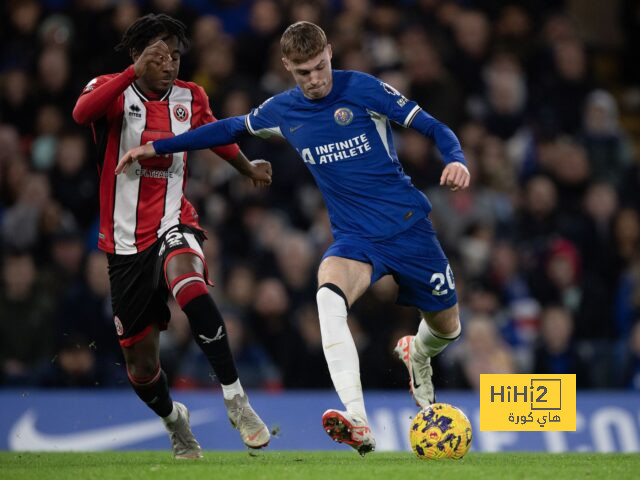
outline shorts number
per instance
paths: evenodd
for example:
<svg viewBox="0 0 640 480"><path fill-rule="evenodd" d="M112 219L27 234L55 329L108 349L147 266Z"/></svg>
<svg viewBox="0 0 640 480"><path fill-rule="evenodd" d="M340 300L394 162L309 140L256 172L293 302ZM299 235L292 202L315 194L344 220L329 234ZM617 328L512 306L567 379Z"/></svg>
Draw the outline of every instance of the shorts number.
<svg viewBox="0 0 640 480"><path fill-rule="evenodd" d="M432 294L437 295L444 295L448 293L448 289L442 290L442 288L446 282L449 289L453 290L455 289L455 284L452 271L449 265L447 265L446 270L444 274L439 272L433 273L430 279L430 282L433 286Z"/></svg>
<svg viewBox="0 0 640 480"><path fill-rule="evenodd" d="M431 277L430 282L431 284L435 284L433 289L439 292L444 284L445 282L445 278L444 274L440 273L434 273Z"/></svg>

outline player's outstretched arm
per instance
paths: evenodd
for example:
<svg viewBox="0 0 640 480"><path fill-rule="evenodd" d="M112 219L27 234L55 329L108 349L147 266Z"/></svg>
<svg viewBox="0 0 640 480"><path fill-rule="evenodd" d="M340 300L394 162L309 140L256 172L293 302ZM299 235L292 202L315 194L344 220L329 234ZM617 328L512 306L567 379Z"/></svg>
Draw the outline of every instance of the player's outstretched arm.
<svg viewBox="0 0 640 480"><path fill-rule="evenodd" d="M134 148L127 151L123 157L119 161L115 169L115 174L117 175L126 171L128 167L131 163L153 157L157 155L152 142Z"/></svg>
<svg viewBox="0 0 640 480"><path fill-rule="evenodd" d="M116 175L122 172L133 162L159 155L164 155L179 152L184 152L203 149L233 143L246 131L244 116L226 118L225 119L210 123L176 136L158 140L130 150L121 158L115 170Z"/></svg>
<svg viewBox="0 0 640 480"><path fill-rule="evenodd" d="M440 185L450 187L452 191L467 189L470 183L470 174L465 164L455 160L454 162L447 164L443 170L440 181Z"/></svg>
<svg viewBox="0 0 640 480"><path fill-rule="evenodd" d="M445 165L440 181L441 185L450 187L454 191L464 189L468 187L470 183L470 174L458 139L451 129L428 114L421 110L415 116L410 125L413 128L428 137L434 139L437 147L443 157Z"/></svg>

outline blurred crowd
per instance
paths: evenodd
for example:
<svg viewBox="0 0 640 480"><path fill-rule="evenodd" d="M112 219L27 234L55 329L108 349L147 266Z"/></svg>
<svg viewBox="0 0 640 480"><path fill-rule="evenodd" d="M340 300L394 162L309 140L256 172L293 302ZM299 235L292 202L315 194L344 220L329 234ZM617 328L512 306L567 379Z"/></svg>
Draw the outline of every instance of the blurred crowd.
<svg viewBox="0 0 640 480"><path fill-rule="evenodd" d="M307 19L325 27L334 51L334 67L375 73L453 129L460 138L473 178L469 190L455 193L437 186L442 163L434 144L412 130L395 129L397 150L407 173L433 203L432 219L455 272L464 336L435 360L435 383L440 388L478 388L480 373L576 373L578 387L640 389L640 54L640 2L636 0L593 1L311 0L149 0L6 0L0 16L0 386L79 387L128 386L114 330L105 255L97 249L98 181L95 152L88 131L74 125L70 112L84 85L97 75L122 71L132 61L113 50L127 26L146 12L165 12L187 23L192 45L183 57L180 78L202 84L218 118L244 114L266 98L293 85L280 60L279 36L290 22ZM272 161L275 181L269 189L257 189L210 151L190 155L187 196L197 208L208 234L205 250L215 298L224 315L243 384L251 389L329 388L315 304L315 273L322 254L332 240L324 204L304 165L287 144L245 137L239 144L248 157ZM419 319L415 309L395 306L396 284L385 276L350 311L349 322L360 353L364 388L407 388L406 370L391 354L398 336L415 332ZM170 330L162 336L162 361L174 388L215 388L215 378L191 337L187 319L172 301Z"/></svg>

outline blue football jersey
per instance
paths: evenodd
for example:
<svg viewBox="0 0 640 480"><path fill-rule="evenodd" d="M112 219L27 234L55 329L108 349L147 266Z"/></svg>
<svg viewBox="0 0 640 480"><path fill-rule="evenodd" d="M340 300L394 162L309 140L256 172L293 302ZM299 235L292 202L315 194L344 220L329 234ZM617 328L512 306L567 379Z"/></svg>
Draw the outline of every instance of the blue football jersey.
<svg viewBox="0 0 640 480"><path fill-rule="evenodd" d="M360 72L333 70L333 88L327 97L316 100L307 99L298 87L272 97L245 117L246 128L252 134L263 138L275 135L285 138L297 151L314 177L327 206L334 237L353 235L375 240L388 238L408 228L428 215L432 207L425 195L412 185L411 180L403 171L393 144L390 120L407 128L420 109L416 103L407 99L396 90L375 77Z"/></svg>

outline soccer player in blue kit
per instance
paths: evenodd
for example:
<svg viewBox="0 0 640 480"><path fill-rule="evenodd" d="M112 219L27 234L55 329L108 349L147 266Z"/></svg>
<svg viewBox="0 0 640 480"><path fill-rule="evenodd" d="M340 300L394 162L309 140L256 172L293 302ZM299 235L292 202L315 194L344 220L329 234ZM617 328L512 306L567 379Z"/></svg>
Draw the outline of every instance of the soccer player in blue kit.
<svg viewBox="0 0 640 480"><path fill-rule="evenodd" d="M348 308L382 275L392 274L399 287L397 303L418 307L422 318L416 335L403 337L398 341L395 352L408 368L412 395L422 409L435 401L430 359L459 337L461 329L453 274L428 217L431 206L426 196L413 186L398 160L389 121L412 128L434 140L445 164L439 183L456 191L469 185L470 177L458 139L450 129L423 111L419 106L379 79L362 72L331 70L332 50L322 29L313 23L301 21L290 25L282 35L281 46L285 68L294 76L297 87L272 97L246 115L220 120L172 138L154 141L133 149L123 156L116 168L118 174L132 163L150 157L232 143L245 132L260 137L281 136L295 148L309 169L323 195L329 214L334 242L324 254L318 273L317 301L324 353L334 386L346 410L327 410L322 417L323 427L333 440L350 445L362 455L375 450L375 440L367 419L360 378L359 358L347 321Z"/></svg>

